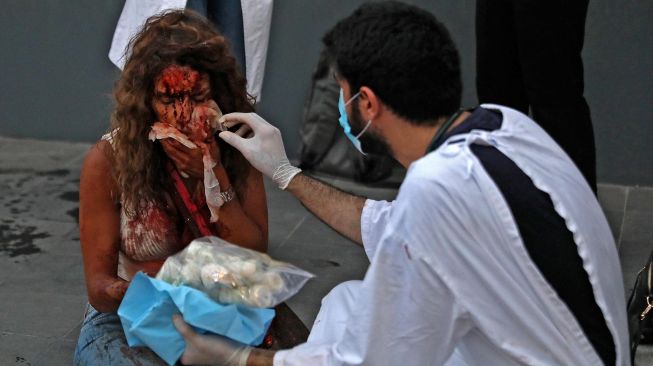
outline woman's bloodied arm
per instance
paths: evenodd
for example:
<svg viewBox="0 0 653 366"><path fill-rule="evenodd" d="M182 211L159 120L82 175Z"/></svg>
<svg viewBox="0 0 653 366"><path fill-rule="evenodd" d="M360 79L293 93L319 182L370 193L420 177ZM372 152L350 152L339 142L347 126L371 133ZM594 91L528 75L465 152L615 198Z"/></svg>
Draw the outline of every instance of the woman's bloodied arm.
<svg viewBox="0 0 653 366"><path fill-rule="evenodd" d="M111 173L111 166L110 162L111 146L107 141L101 141L91 148L84 161L80 179L80 210L79 214L80 232L80 239L84 265L84 269L89 302L97 310L103 312L113 312L118 308L129 284L117 276L118 259L120 244L120 211L116 197L116 185Z"/></svg>
<svg viewBox="0 0 653 366"><path fill-rule="evenodd" d="M238 245L263 252L267 252L268 238L268 219L266 195L261 173L249 165L249 171L245 183L246 187L233 187L238 194L234 199L226 203L220 208L218 221L216 225L219 237ZM214 169L217 178L224 192L232 185L222 164L218 163Z"/></svg>

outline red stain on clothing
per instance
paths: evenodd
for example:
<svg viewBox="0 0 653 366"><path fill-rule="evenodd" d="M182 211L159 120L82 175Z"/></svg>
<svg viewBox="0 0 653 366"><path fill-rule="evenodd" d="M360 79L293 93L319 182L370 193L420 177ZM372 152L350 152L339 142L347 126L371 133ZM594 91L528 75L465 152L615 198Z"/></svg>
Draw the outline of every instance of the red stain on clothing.
<svg viewBox="0 0 653 366"><path fill-rule="evenodd" d="M413 260L412 259L408 246L404 244L403 246L406 254L409 260Z"/></svg>
<svg viewBox="0 0 653 366"><path fill-rule="evenodd" d="M175 220L163 209L152 203L143 203L137 216L132 219L122 221L122 250L132 259L143 261L164 258L174 252L179 246L179 237Z"/></svg>

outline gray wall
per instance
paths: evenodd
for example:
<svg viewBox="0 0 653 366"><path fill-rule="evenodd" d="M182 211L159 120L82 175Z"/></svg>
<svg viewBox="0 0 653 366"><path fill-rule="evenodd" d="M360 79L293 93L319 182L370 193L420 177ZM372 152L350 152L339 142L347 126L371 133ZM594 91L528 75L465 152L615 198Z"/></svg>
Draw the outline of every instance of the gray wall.
<svg viewBox="0 0 653 366"><path fill-rule="evenodd" d="M14 0L4 2L0 14L0 135L6 136L77 141L94 141L107 129L111 104L110 95L114 78L118 75L117 70L110 62L107 56L114 28L122 8L122 1L44 0Z"/></svg>
<svg viewBox="0 0 653 366"><path fill-rule="evenodd" d="M0 135L76 141L93 141L107 128L110 109L110 92L117 73L107 57L113 31L124 1L40 0L7 1L0 16L0 81ZM598 173L600 182L627 184L653 185L653 145L648 141L653 135L653 2L633 0L592 0L590 4L586 32L585 60L586 96L592 110L598 150ZM319 53L321 35L339 19L347 15L363 1L359 0L276 0L275 4L267 67L259 112L278 125L284 134L287 150L292 153L298 150L298 130L304 102L308 94L311 73ZM474 83L474 0L415 0L407 2L417 4L435 13L448 27L460 49L463 65L464 91L463 102L469 107L476 103Z"/></svg>

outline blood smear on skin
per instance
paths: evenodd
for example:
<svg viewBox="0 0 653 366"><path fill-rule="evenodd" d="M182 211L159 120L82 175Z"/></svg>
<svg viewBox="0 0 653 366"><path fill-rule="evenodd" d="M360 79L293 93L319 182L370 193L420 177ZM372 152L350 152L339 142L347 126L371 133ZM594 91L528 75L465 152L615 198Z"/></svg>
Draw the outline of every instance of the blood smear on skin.
<svg viewBox="0 0 653 366"><path fill-rule="evenodd" d="M193 90L198 86L198 82L200 79L200 73L187 67L176 65L171 65L162 71L161 80L167 93L172 94Z"/></svg>
<svg viewBox="0 0 653 366"><path fill-rule="evenodd" d="M197 105L193 111L190 122L187 124L181 127L181 132L185 134L192 142L201 142L206 140L211 134L211 129L210 120L217 117L218 113L210 105L210 103L206 103L201 105Z"/></svg>

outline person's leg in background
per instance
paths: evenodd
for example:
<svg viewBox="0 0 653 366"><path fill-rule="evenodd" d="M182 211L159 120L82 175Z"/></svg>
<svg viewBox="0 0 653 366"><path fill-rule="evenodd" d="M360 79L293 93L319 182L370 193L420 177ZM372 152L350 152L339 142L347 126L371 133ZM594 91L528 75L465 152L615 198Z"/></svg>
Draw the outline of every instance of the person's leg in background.
<svg viewBox="0 0 653 366"><path fill-rule="evenodd" d="M596 193L596 165L594 137L589 108L583 95L584 89L583 65L581 55L584 39L584 31L588 0L563 1L559 0L512 0L518 53L521 72L532 113L535 121L542 126L567 153L578 167L592 188Z"/></svg>
<svg viewBox="0 0 653 366"><path fill-rule="evenodd" d="M187 0L186 8L196 11L211 21L216 27L229 41L231 52L240 67L242 75L246 75L246 65L242 8L240 0Z"/></svg>
<svg viewBox="0 0 653 366"><path fill-rule="evenodd" d="M526 92L522 78L518 54L512 2L508 0L476 0L476 84L479 103L493 103L507 106L527 114L529 106Z"/></svg>

